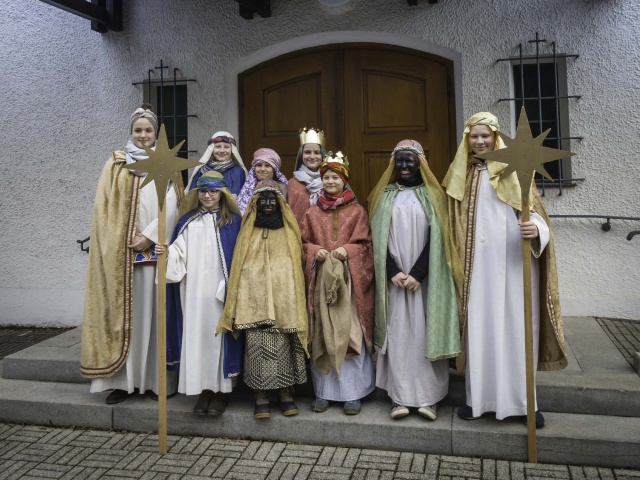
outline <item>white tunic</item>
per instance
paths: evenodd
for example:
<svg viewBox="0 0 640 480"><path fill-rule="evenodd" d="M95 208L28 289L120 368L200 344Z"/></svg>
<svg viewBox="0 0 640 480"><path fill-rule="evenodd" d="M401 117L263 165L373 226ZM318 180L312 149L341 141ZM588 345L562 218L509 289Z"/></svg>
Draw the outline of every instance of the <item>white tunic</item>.
<svg viewBox="0 0 640 480"><path fill-rule="evenodd" d="M418 407L434 405L447 395L449 381L448 359L429 362L424 356L426 327L425 318L425 304L427 300L427 278L423 281L419 289L415 292L395 287L388 278L388 300L387 333L385 343L378 356L376 379L376 386L387 391L393 402L410 407ZM408 274L421 253L429 237L429 226L422 206L413 190L400 190L394 201L388 245L388 251L401 271Z"/></svg>
<svg viewBox="0 0 640 480"><path fill-rule="evenodd" d="M353 285L350 280L348 284L351 292L351 309L352 313L351 338L357 335L361 338L359 354L345 359L340 368L340 378L333 367L327 375L319 371L311 361L311 368L312 378L315 392L317 397L333 401L349 401L362 399L375 389L375 374L373 361L366 347L360 321L357 314L355 294L353 290Z"/></svg>
<svg viewBox="0 0 640 480"><path fill-rule="evenodd" d="M149 389L158 394L157 343L157 286L155 282L156 272L155 265L134 265L132 290L133 298L132 331L130 350L125 365L111 377L105 377L92 380L90 391L93 393L111 389L120 389L133 393L135 387L142 393ZM149 182L140 192L136 231L157 243L158 237L158 201L154 182ZM166 235L165 242L169 242L178 219L177 196L171 184L166 194ZM177 377L172 371L167 374L167 395L176 391Z"/></svg>
<svg viewBox="0 0 640 480"><path fill-rule="evenodd" d="M167 269L167 283L180 283L180 292L183 317L183 333L181 351L178 392L188 395L200 394L204 389L216 392L231 392L236 379L224 378L223 365L223 336L214 334L224 306L225 279L218 240L212 214L205 214L190 223L169 247Z"/></svg>
<svg viewBox="0 0 640 480"><path fill-rule="evenodd" d="M476 218L475 246L469 298L466 340L467 347L466 386L467 404L472 407L474 417L486 412L496 412L497 419L518 415L526 415L526 391L522 243L516 213L512 207L498 199L495 191L489 182L489 173L485 168L481 173ZM532 241L536 255L532 257L532 308L534 348L534 365L537 365L539 323L538 280L538 263L535 256L539 256L549 241L549 229L541 216L531 213L531 220L535 222L539 231L539 241Z"/></svg>

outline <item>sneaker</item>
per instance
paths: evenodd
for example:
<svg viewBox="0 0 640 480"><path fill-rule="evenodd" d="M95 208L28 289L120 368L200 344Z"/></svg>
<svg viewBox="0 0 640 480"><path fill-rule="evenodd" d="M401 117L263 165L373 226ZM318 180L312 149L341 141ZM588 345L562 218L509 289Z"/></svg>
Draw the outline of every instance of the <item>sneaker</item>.
<svg viewBox="0 0 640 480"><path fill-rule="evenodd" d="M544 427L545 425L545 421L543 416L540 410L536 410L535 413L536 429L539 429ZM524 424L528 425L527 421L527 417L526 415L521 417Z"/></svg>
<svg viewBox="0 0 640 480"><path fill-rule="evenodd" d="M360 413L361 409L361 403L359 399L356 400L348 401L344 403L344 413L347 415L356 415Z"/></svg>
<svg viewBox="0 0 640 480"><path fill-rule="evenodd" d="M280 407L281 411L284 416L291 416L298 415L299 411L297 406L293 400L289 387L284 387L279 390L279 399Z"/></svg>
<svg viewBox="0 0 640 480"><path fill-rule="evenodd" d="M404 417L408 415L409 413L409 409L405 406L393 402L392 405L391 413L391 417L392 419L396 419Z"/></svg>
<svg viewBox="0 0 640 480"><path fill-rule="evenodd" d="M271 412L270 407L269 398L266 391L262 390L255 390L254 393L255 397L254 418L259 419L271 418Z"/></svg>
<svg viewBox="0 0 640 480"><path fill-rule="evenodd" d="M427 406L418 408L418 413L422 415L422 416L431 420L436 420L436 411L437 405L433 404L435 405Z"/></svg>
<svg viewBox="0 0 640 480"><path fill-rule="evenodd" d="M329 405L329 401L325 399L318 397L317 398L313 400L311 404L311 408L312 412L319 413L325 412L328 409Z"/></svg>
<svg viewBox="0 0 640 480"><path fill-rule="evenodd" d="M473 416L473 411L471 407L467 405L458 408L457 413L457 415L461 418L465 420L474 420L480 418L480 416Z"/></svg>

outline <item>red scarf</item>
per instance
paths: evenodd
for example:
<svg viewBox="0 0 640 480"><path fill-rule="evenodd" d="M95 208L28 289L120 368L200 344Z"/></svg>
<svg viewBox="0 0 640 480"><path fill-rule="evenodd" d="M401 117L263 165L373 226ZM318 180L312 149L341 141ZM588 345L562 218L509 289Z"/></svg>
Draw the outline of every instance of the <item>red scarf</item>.
<svg viewBox="0 0 640 480"><path fill-rule="evenodd" d="M334 196L327 194L323 189L320 193L317 203L323 210L336 209L338 206L345 205L355 200L355 196L352 190L346 188L340 195Z"/></svg>

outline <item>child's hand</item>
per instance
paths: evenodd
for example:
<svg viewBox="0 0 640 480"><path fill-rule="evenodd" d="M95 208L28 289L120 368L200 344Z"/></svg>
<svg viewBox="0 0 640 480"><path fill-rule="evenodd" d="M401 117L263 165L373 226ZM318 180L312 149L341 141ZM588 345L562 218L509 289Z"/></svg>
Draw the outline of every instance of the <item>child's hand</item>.
<svg viewBox="0 0 640 480"><path fill-rule="evenodd" d="M167 244L156 244L155 250L156 254L157 255L161 255L165 253L168 248L166 245Z"/></svg>
<svg viewBox="0 0 640 480"><path fill-rule="evenodd" d="M326 258L327 255L329 255L329 252L325 249L321 249L317 252L315 257L318 262L324 262Z"/></svg>
<svg viewBox="0 0 640 480"><path fill-rule="evenodd" d="M148 249L154 242L146 237L136 232L133 242L127 246L137 252L142 252Z"/></svg>
<svg viewBox="0 0 640 480"><path fill-rule="evenodd" d="M391 281L396 287L401 288L405 288L404 282L408 276L402 272L398 272L395 276L392 277Z"/></svg>
<svg viewBox="0 0 640 480"><path fill-rule="evenodd" d="M420 282L418 282L415 278L410 275L407 275L403 283L404 288L408 290L413 292L417 290L420 286Z"/></svg>
<svg viewBox="0 0 640 480"><path fill-rule="evenodd" d="M536 225L533 221L521 222L520 220L518 221L520 228L520 233L523 239L533 239L537 238L539 234L538 229Z"/></svg>
<svg viewBox="0 0 640 480"><path fill-rule="evenodd" d="M343 247L339 247L331 253L333 257L341 261L343 261L347 259L347 252L345 248Z"/></svg>

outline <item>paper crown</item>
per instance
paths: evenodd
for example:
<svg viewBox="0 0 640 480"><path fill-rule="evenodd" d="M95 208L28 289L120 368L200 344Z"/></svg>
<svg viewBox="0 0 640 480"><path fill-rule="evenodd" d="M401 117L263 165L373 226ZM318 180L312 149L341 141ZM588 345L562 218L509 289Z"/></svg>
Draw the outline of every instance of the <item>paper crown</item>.
<svg viewBox="0 0 640 480"><path fill-rule="evenodd" d="M332 152L328 152L326 156L324 157L323 162L326 163L337 163L341 164L345 166L349 166L348 158L347 157L343 155L341 151L338 151L334 156Z"/></svg>
<svg viewBox="0 0 640 480"><path fill-rule="evenodd" d="M301 146L307 143L314 143L323 146L325 141L324 132L320 130L313 128L308 128L304 127L299 131L300 142Z"/></svg>

